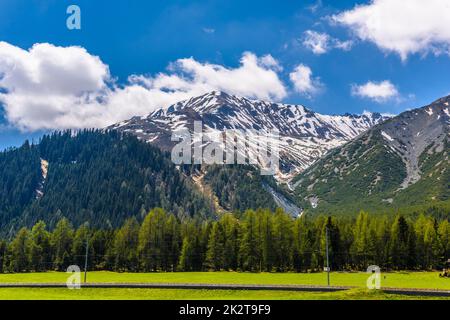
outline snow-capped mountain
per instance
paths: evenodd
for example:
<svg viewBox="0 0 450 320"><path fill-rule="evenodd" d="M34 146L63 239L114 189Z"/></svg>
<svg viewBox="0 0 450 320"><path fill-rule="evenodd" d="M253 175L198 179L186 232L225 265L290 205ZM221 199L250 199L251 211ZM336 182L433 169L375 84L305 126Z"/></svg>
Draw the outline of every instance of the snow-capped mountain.
<svg viewBox="0 0 450 320"><path fill-rule="evenodd" d="M450 173L450 95L438 100L427 106L405 112L382 123L375 126L349 143L333 150L293 180L292 184L303 207L318 212L357 212L361 210L379 210L389 208L402 208L415 205L437 205L441 202L448 201L450 197L449 189Z"/></svg>
<svg viewBox="0 0 450 320"><path fill-rule="evenodd" d="M324 115L311 111L301 105L285 104L254 100L232 95L222 92L216 91L175 104L166 109L160 109L147 116L134 118L114 125L107 129L133 133L140 139L156 145L165 150L170 150L174 144L171 140L172 132L185 128L192 130L195 121L203 121L203 130L209 132L229 130L258 130L262 132L268 132L272 130L278 130L280 134L280 170L276 176L279 181L287 181L295 175L305 170L332 148L340 146L353 139L373 126L388 118L380 114L367 112L361 115Z"/></svg>

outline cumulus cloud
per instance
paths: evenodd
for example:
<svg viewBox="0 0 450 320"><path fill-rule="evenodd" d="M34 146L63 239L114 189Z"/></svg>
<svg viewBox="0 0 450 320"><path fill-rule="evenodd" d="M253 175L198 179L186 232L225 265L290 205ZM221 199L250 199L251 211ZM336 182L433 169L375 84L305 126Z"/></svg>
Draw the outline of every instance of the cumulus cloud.
<svg viewBox="0 0 450 320"><path fill-rule="evenodd" d="M9 123L25 131L33 131L43 129L86 128L100 128L136 116L145 115L161 107L167 107L176 102L214 90L219 90L252 98L265 99L283 99L286 95L286 88L276 72L281 69L277 61L271 56L258 57L248 52L243 54L238 67L230 68L219 65L199 62L192 58L178 60L170 64L167 71L152 76L132 75L124 85L117 84L111 76L108 66L102 62L100 58L90 54L82 47L58 47L51 44L37 44L27 51L5 42L0 42L0 105L3 105L5 116Z"/></svg>
<svg viewBox="0 0 450 320"><path fill-rule="evenodd" d="M295 91L308 97L310 97L320 92L323 86L318 77L313 77L313 73L310 67L303 64L299 64L290 75L290 79L294 86Z"/></svg>
<svg viewBox="0 0 450 320"><path fill-rule="evenodd" d="M448 18L450 14L450 1L444 0L373 0L369 4L356 6L353 10L345 11L332 17L333 21L351 28L360 39L373 42L384 51L397 53L405 61L410 54L420 53L425 54L432 52L437 55L450 52L450 29L448 25Z"/></svg>
<svg viewBox="0 0 450 320"><path fill-rule="evenodd" d="M380 103L388 100L393 98L397 98L399 95L398 89L390 81L386 80L379 82L374 82L370 81L365 84L361 85L352 85L351 91L352 95L364 98L367 98Z"/></svg>
<svg viewBox="0 0 450 320"><path fill-rule="evenodd" d="M262 56L259 60L261 65L270 69L277 71L282 71L283 69L279 62L272 56L269 53L268 55Z"/></svg>
<svg viewBox="0 0 450 320"><path fill-rule="evenodd" d="M353 42L351 41L341 41L332 37L326 33L320 33L315 31L307 30L304 34L303 40L303 44L306 48L310 50L315 54L320 55L325 53L332 49L341 49L347 51L351 49Z"/></svg>
<svg viewBox="0 0 450 320"><path fill-rule="evenodd" d="M306 48L310 49L314 54L323 54L327 52L329 48L329 35L324 33L320 33L313 31L309 30L305 32L305 34L303 42Z"/></svg>

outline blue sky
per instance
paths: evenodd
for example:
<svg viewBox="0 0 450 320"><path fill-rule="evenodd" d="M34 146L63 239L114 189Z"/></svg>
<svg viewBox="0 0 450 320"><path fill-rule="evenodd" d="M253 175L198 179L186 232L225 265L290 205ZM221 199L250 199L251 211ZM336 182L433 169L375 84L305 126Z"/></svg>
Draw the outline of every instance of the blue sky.
<svg viewBox="0 0 450 320"><path fill-rule="evenodd" d="M341 23L331 22L331 16L351 11L357 4L369 6L376 15L376 5L383 6L383 0L374 1L293 1L288 0L278 1L233 1L152 1L130 0L125 2L100 0L2 0L0 4L0 41L27 51L36 43L47 43L58 47L81 46L92 56L98 56L103 64L109 68L109 85L119 86L126 85L129 75L142 75L153 79L160 73L171 74L167 67L178 59L189 58L200 64L218 65L231 70L240 67L240 60L247 51L259 58L269 55L277 62L277 66L265 67L275 72L286 92L282 93L267 92L284 102L303 104L316 111L329 114L360 113L365 110L396 114L408 108L419 107L450 93L450 81L447 75L450 68L450 58L447 52L446 34L435 41L431 40L418 49L413 45L404 46L403 37L417 40L417 34L401 33L394 40L380 36L379 30L373 31L375 35L361 35L361 17L356 14L360 27L350 24L348 19ZM52 124L32 127L8 115L4 103L0 110L0 149L22 143L25 138L37 138L43 132L50 130ZM71 3L81 7L82 30L67 30L66 25L66 9ZM325 49L319 54L306 45L307 32L328 36ZM301 65L311 71L309 87L303 82L293 82L291 74ZM372 92L367 84L381 85L384 80L387 97ZM11 114L16 99L12 99L7 102ZM440 27L430 22L432 30ZM339 47L347 41L350 47ZM11 83L5 91L14 89ZM389 35L389 29L381 30ZM2 57L0 52L0 75Z"/></svg>

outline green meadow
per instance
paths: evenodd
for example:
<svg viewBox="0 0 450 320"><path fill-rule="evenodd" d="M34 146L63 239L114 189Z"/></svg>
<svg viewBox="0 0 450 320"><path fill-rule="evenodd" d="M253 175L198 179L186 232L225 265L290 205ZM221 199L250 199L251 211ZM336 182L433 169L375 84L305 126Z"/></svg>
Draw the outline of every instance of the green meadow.
<svg viewBox="0 0 450 320"><path fill-rule="evenodd" d="M323 286L327 284L327 273L248 273L226 272L158 273L125 273L103 272L88 272L87 277L88 282L93 283L190 283L213 284L269 284L292 285L312 285ZM409 288L450 290L450 279L444 279L439 277L439 272L397 272L393 273L381 273L381 286L388 288ZM0 274L0 283L65 283L70 274L55 272L48 272L46 273L4 274ZM353 273L335 272L330 274L331 286L353 286L362 288L366 288L366 281L370 274L364 273Z"/></svg>
<svg viewBox="0 0 450 320"><path fill-rule="evenodd" d="M86 288L79 290L57 289L25 289L19 288L9 289L0 289L0 299L19 300L23 299L86 300L98 299L102 300L123 299L171 300L175 299L212 300L230 299L241 300L278 300L324 300L367 299L371 300L398 299L433 299L428 297L407 296L386 294L381 291L370 291L366 289L366 282L369 275L365 273L349 273L333 272L331 276L331 286L353 286L358 288L345 291L329 293L322 293L283 291L212 290L168 289L119 289L115 288L99 289ZM213 284L270 284L293 285L312 285L325 286L327 277L325 273L298 274L294 273L242 273L228 272L158 273L124 273L102 272L89 272L87 276L89 283L190 283ZM439 278L438 272L397 272L381 274L381 286L387 288L410 288L450 290L450 279ZM0 283L65 283L69 274L54 272L46 273L0 274Z"/></svg>
<svg viewBox="0 0 450 320"><path fill-rule="evenodd" d="M288 291L257 291L235 290L190 290L168 289L112 289L82 289L78 290L58 289L0 289L0 300L426 300L430 299L437 300L448 300L448 298L424 297L396 295L386 294L382 292L375 292L362 289L354 289L346 291L329 293L296 292Z"/></svg>

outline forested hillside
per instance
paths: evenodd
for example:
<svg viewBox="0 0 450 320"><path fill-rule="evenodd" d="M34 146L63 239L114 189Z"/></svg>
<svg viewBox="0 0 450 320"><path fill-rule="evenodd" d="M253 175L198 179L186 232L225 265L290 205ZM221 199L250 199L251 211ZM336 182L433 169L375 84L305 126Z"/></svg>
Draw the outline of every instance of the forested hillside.
<svg viewBox="0 0 450 320"><path fill-rule="evenodd" d="M361 210L379 211L388 210L393 211L415 206L442 207L450 208L450 143L448 139L450 132L449 96L438 100L429 106L405 112L376 126L349 143L333 150L294 180L295 192L302 205L311 213L357 213Z"/></svg>
<svg viewBox="0 0 450 320"><path fill-rule="evenodd" d="M57 133L43 137L38 145L25 144L20 148L0 153L0 227L3 234L12 232L23 226L29 226L42 219L52 227L65 216L76 226L88 221L92 226L103 227L118 227L128 218L134 216L141 220L149 209L158 206L169 210L178 216L194 216L206 217L212 215L209 200L197 191L192 184L171 162L169 157L153 146L140 142L136 138L115 132L83 131L75 135L70 132Z"/></svg>
<svg viewBox="0 0 450 320"><path fill-rule="evenodd" d="M269 184L276 188L276 183L273 177L261 176L259 169L249 165L234 165L230 166L216 165L206 168L205 182L210 186L213 192L217 197L220 205L230 211L245 211L246 209L262 207L274 210L278 206L269 192L264 189L264 184Z"/></svg>
<svg viewBox="0 0 450 320"><path fill-rule="evenodd" d="M38 149L30 146L27 141L20 149L12 150L5 152L0 152L0 226L2 228L13 219L22 214L25 208L30 205L37 195L36 190L42 178L41 167L41 163Z"/></svg>

